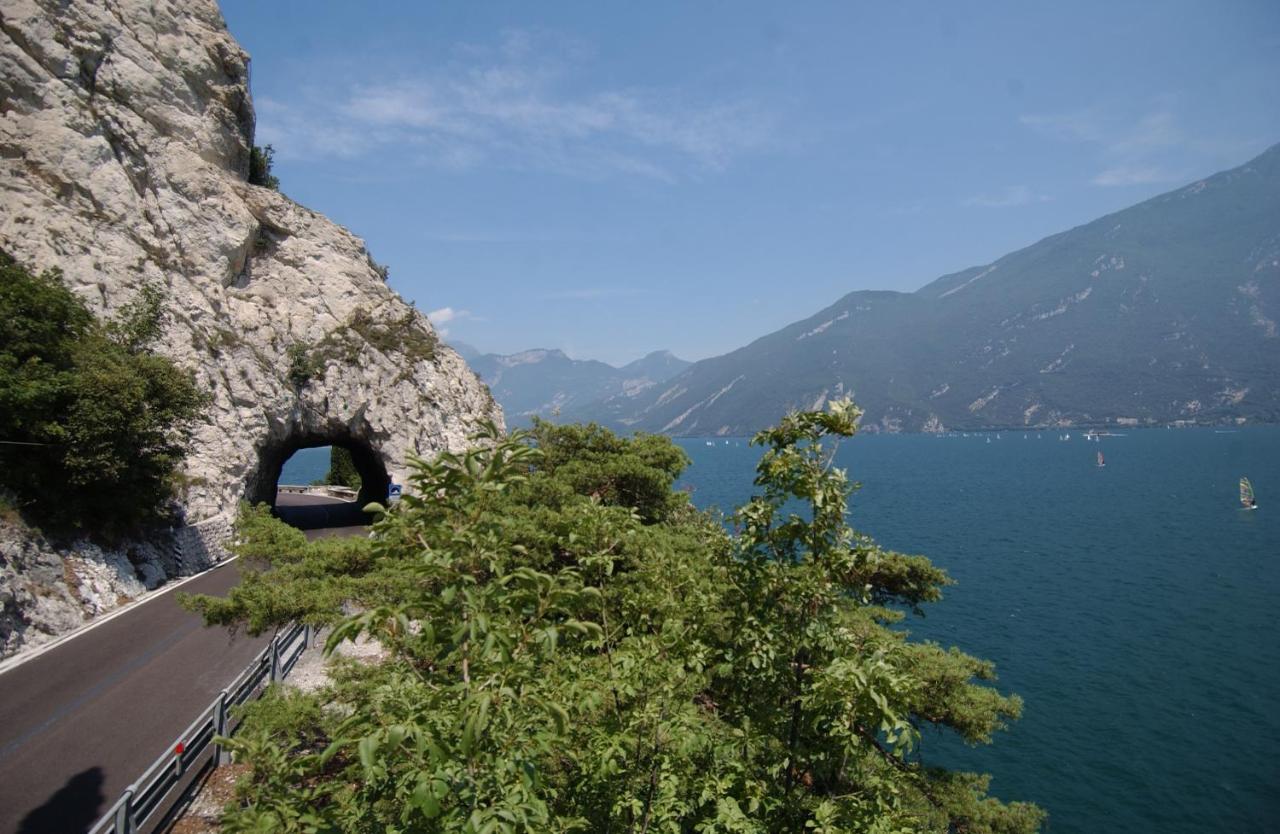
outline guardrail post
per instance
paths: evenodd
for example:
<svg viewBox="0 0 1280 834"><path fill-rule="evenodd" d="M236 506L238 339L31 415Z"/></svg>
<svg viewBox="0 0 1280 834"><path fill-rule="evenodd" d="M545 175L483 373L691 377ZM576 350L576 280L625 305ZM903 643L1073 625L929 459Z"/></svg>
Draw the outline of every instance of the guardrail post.
<svg viewBox="0 0 1280 834"><path fill-rule="evenodd" d="M132 798L134 790L134 785L126 789L122 798L123 800L118 807L115 822L115 834L133 834L132 817Z"/></svg>
<svg viewBox="0 0 1280 834"><path fill-rule="evenodd" d="M279 671L280 667L279 658L279 651L278 634L272 638L270 646L270 675L269 679L272 684L279 680Z"/></svg>
<svg viewBox="0 0 1280 834"><path fill-rule="evenodd" d="M176 777L185 772L186 764L182 757L186 752L187 740L201 736L207 726L204 712L176 741L173 748L165 753L132 784L128 786L119 800L90 830L94 832L110 831L114 834L136 834L138 827L133 801L140 791L144 794L148 818L156 806L153 801L163 801L180 785L180 779L169 782L159 800L152 796L162 782L170 778L166 773L170 767ZM268 662L271 683L279 682L285 674L281 645L292 646L298 635L296 623L288 632L289 640L283 641L279 631L274 635L265 654L260 652L229 688L221 690L212 706L213 729L216 736L228 737L231 700L239 704L241 695L245 701L262 694L257 686L249 686L250 682L260 682L261 664ZM231 759L231 753L215 742L213 764L220 767ZM317 630L303 623L301 635L303 639L303 652L318 635ZM301 652L289 652L295 661Z"/></svg>
<svg viewBox="0 0 1280 834"><path fill-rule="evenodd" d="M214 720L214 731L216 737L226 737L227 712L226 705L227 692L224 688L220 693L215 703ZM214 766L218 767L224 764L226 755L221 743L215 743Z"/></svg>

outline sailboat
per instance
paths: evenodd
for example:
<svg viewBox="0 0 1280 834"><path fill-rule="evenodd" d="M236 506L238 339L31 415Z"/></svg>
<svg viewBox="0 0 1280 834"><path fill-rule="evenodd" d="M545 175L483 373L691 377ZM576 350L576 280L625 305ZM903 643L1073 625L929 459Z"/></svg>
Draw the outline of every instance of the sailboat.
<svg viewBox="0 0 1280 834"><path fill-rule="evenodd" d="M1106 463L1102 452L1098 450L1097 455L1097 467L1105 467Z"/></svg>
<svg viewBox="0 0 1280 834"><path fill-rule="evenodd" d="M1243 508L1247 510L1252 510L1257 509L1257 504L1251 483L1247 477L1242 477L1239 482L1240 492L1240 501Z"/></svg>

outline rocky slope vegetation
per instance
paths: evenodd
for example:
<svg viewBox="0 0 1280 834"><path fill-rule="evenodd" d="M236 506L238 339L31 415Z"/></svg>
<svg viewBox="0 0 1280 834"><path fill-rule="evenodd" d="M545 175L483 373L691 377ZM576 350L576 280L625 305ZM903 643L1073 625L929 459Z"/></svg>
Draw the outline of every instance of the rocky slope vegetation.
<svg viewBox="0 0 1280 834"><path fill-rule="evenodd" d="M580 412L618 426L684 435L747 434L773 422L790 408L816 408L829 399L850 393L866 411L864 430L909 431L996 427L1140 425L1179 422L1276 421L1280 411L1280 145L1248 163L1049 238L990 263L940 278L914 293L863 291L851 293L818 313L723 356L701 361L666 383L625 401L615 396Z"/></svg>
<svg viewBox="0 0 1280 834"><path fill-rule="evenodd" d="M402 480L407 453L461 448L479 419L502 417L486 388L453 350L440 343L426 318L387 287L361 239L273 190L247 183L254 127L247 55L229 34L214 0L79 2L9 0L0 13L0 247L33 269L60 268L68 284L102 315L134 300L144 283L164 288L168 324L161 350L192 370L213 401L188 458L182 506L188 524L173 535L165 564L139 555L134 561L99 555L97 563L119 565L121 598L136 592L140 575L151 585L179 565L189 570L207 561L226 532L226 522L240 499L270 500L282 461L298 447L336 443L350 446L368 481ZM9 651L28 629L55 631L62 627L15 591L14 577L34 558L14 534L3 535L6 584L0 591L0 637ZM71 551L41 547L41 571L57 574Z"/></svg>
<svg viewBox="0 0 1280 834"><path fill-rule="evenodd" d="M596 360L575 360L558 350L536 349L508 355L482 354L461 344L459 349L472 367L490 387L511 424L528 424L534 416L564 421L573 419L581 409L597 401L615 397L620 405L678 374L691 364L666 351L656 351L619 368Z"/></svg>

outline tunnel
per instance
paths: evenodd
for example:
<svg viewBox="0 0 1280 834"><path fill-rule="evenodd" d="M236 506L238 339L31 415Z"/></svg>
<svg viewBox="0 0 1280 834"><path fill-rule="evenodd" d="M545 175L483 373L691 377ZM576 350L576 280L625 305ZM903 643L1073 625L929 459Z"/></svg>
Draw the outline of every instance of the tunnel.
<svg viewBox="0 0 1280 834"><path fill-rule="evenodd" d="M268 440L259 450L258 467L246 484L245 499L252 504L264 503L270 506L276 514L289 523L304 529L367 523L361 509L371 502L386 503L390 479L383 457L368 441L345 432L294 433L283 439ZM353 464L362 481L356 501L344 507L308 508L277 505L279 480L285 463L299 450L327 446L341 447L350 452Z"/></svg>

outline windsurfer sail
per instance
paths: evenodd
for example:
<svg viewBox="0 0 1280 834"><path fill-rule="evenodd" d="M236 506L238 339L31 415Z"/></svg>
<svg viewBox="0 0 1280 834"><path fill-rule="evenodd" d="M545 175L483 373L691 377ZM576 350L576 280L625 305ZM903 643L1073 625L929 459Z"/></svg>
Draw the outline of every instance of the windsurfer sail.
<svg viewBox="0 0 1280 834"><path fill-rule="evenodd" d="M1102 452L1098 450L1097 455L1097 467L1105 467L1106 463Z"/></svg>
<svg viewBox="0 0 1280 834"><path fill-rule="evenodd" d="M1240 501L1243 508L1250 510L1257 508L1257 504L1251 483L1247 477L1242 477L1239 482L1240 494Z"/></svg>

